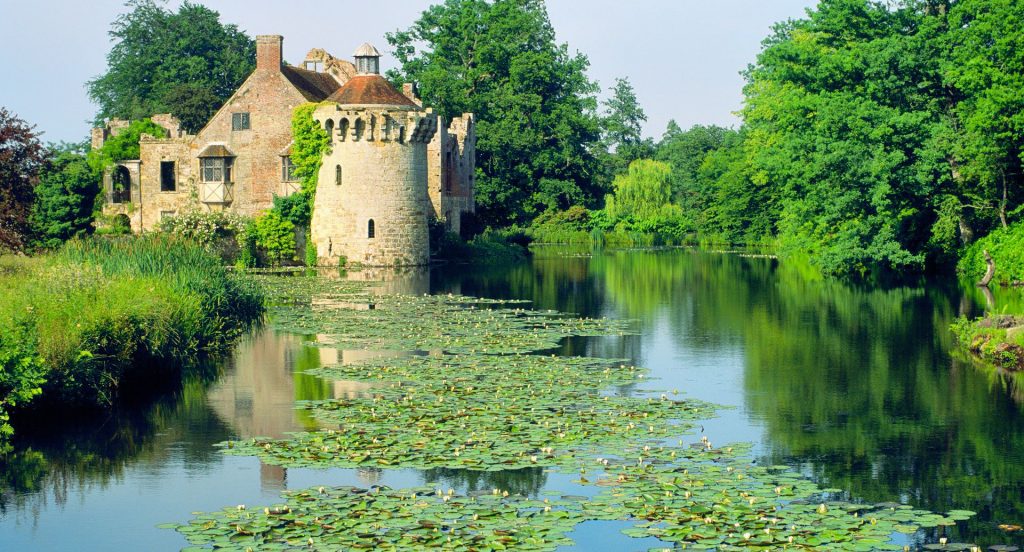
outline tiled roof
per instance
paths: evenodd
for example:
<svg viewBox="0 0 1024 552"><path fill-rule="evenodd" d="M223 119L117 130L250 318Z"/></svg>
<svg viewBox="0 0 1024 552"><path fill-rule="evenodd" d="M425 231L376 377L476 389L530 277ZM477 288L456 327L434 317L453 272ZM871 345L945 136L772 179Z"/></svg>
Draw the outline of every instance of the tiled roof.
<svg viewBox="0 0 1024 552"><path fill-rule="evenodd" d="M411 100L397 90L385 79L378 74L356 75L327 99L331 101L343 105L389 105L418 107Z"/></svg>
<svg viewBox="0 0 1024 552"><path fill-rule="evenodd" d="M216 143L208 145L196 156L200 158L217 157L235 157L235 154L228 149L224 144Z"/></svg>
<svg viewBox="0 0 1024 552"><path fill-rule="evenodd" d="M282 73L308 101L315 102L323 101L340 88L339 84L330 74L320 73L284 64L281 69Z"/></svg>

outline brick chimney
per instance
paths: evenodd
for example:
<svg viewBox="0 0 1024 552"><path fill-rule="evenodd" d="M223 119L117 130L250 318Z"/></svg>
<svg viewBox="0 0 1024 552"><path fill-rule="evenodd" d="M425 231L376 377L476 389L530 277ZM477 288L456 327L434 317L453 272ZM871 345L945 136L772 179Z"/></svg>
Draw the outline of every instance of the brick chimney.
<svg viewBox="0 0 1024 552"><path fill-rule="evenodd" d="M282 63L282 49L283 37L279 35L258 35L256 38L256 62L257 69L268 69L276 71L280 70Z"/></svg>

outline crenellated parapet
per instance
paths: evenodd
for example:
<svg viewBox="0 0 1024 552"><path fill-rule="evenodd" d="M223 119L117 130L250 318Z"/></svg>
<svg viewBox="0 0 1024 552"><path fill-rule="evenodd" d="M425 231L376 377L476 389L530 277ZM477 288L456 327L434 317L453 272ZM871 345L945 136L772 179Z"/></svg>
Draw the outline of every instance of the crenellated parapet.
<svg viewBox="0 0 1024 552"><path fill-rule="evenodd" d="M429 143L437 131L438 119L431 109L421 110L404 109L399 107L359 107L334 104L320 106L313 112L313 117L328 134L331 138L332 147L339 143L367 141L392 142L400 144L413 143Z"/></svg>

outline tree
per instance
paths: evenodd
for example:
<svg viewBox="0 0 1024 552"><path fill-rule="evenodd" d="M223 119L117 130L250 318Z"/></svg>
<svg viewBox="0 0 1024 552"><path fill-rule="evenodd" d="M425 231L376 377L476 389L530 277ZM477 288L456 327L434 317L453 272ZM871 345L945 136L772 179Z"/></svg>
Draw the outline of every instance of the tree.
<svg viewBox="0 0 1024 552"><path fill-rule="evenodd" d="M736 131L712 125L706 126L696 125L683 132L674 120L670 120L661 141L657 145L655 159L669 163L672 167L672 185L673 199L680 203L685 209L700 210L706 207L706 192L698 181L699 172L704 160L709 153L722 147L728 138L737 134Z"/></svg>
<svg viewBox="0 0 1024 552"><path fill-rule="evenodd" d="M100 173L89 164L86 157L87 143L79 144L62 144L51 148L53 155L51 160L41 172L40 180L35 189L36 200L31 217L33 232L38 244L45 248L54 248L71 238L91 233L95 203L100 190Z"/></svg>
<svg viewBox="0 0 1024 552"><path fill-rule="evenodd" d="M1020 31L1024 20L1024 3L1008 0L961 0L953 4L949 14L948 31L943 38L949 51L941 65L944 80L958 97L952 110L955 115L954 127L950 129L951 155L958 186L957 192L964 205L994 213L1003 229L1008 226L1010 217L1021 211L1012 207L1024 200L1021 187L1024 182L1022 163L1024 156L1024 69L1024 34Z"/></svg>
<svg viewBox="0 0 1024 552"><path fill-rule="evenodd" d="M879 267L911 272L923 268L936 210L936 199L952 185L947 165L943 164L939 137L946 125L943 103L944 95L938 61L943 56L935 37L942 32L936 20L942 16L913 1L890 6L861 0L823 0L806 18L778 25L748 75L744 112L750 183L777 189L768 195L780 198L777 226L784 254L808 254L824 272L838 274L864 272Z"/></svg>
<svg viewBox="0 0 1024 552"><path fill-rule="evenodd" d="M33 189L37 182L39 172L45 165L47 158L45 149L40 142L34 128L5 108L0 107L0 250L6 249L20 252L26 244L30 231L29 217L34 199Z"/></svg>
<svg viewBox="0 0 1024 552"><path fill-rule="evenodd" d="M185 1L175 13L163 8L154 0L130 0L126 5L132 9L115 20L109 33L114 43L107 57L108 67L106 72L87 83L89 97L100 107L95 122L110 118L136 119L167 111L178 115L185 129L193 132L202 127L254 69L255 43L234 25L222 25L218 13L203 6Z"/></svg>
<svg viewBox="0 0 1024 552"><path fill-rule="evenodd" d="M627 173L617 176L614 181L614 193L607 196L605 209L610 217L617 219L630 218L638 220L655 218L665 206L671 203L671 189L669 180L672 170L668 164L657 161L643 159L632 162L629 166Z"/></svg>
<svg viewBox="0 0 1024 552"><path fill-rule="evenodd" d="M525 221L545 209L564 208L578 202L597 203L600 190L594 183L594 147L599 137L594 85L584 73L590 62L581 54L571 55L566 44L558 45L542 0L446 0L443 4L429 7L409 29L386 35L402 68L388 75L393 80L417 81L423 100L448 118L467 112L475 113L478 123L476 200L481 218L491 226Z"/></svg>
<svg viewBox="0 0 1024 552"><path fill-rule="evenodd" d="M642 124L647 121L647 117L639 103L631 83L626 78L617 78L610 97L604 102L605 112L601 119L602 137L603 144L612 154L613 175L624 171L632 161L653 156L653 142L642 137Z"/></svg>

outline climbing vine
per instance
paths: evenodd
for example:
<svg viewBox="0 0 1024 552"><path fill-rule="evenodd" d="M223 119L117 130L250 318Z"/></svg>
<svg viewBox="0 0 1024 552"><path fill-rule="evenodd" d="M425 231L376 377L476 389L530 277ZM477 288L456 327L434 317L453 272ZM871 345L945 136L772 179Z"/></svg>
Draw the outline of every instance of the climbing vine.
<svg viewBox="0 0 1024 552"><path fill-rule="evenodd" d="M301 189L291 196L275 198L274 209L283 218L298 226L308 226L311 218L318 176L323 156L329 147L330 141L329 135L313 118L313 111L322 104L314 103L305 103L293 109L292 122L293 143L291 149L291 159L294 166L295 174L301 181Z"/></svg>

